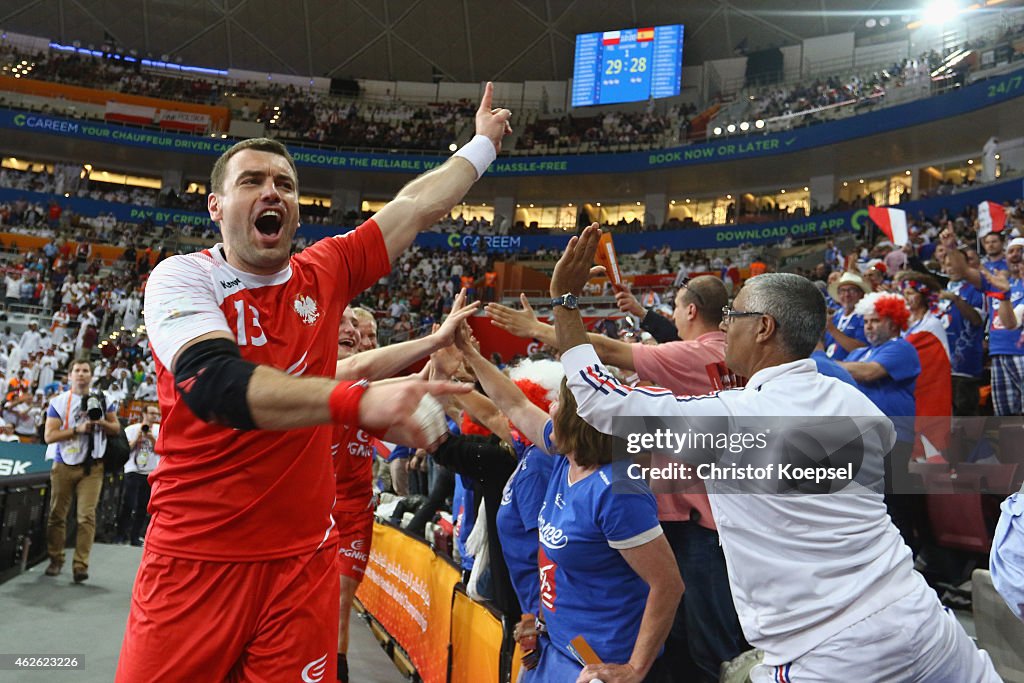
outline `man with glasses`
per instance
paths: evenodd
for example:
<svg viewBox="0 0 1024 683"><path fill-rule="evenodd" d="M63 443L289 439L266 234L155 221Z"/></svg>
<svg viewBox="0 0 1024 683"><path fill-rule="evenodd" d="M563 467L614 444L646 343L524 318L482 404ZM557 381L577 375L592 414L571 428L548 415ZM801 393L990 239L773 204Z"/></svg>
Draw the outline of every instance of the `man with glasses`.
<svg viewBox="0 0 1024 683"><path fill-rule="evenodd" d="M616 417L676 417L697 428L703 420L734 428L738 421L770 420L779 426L778 415L830 419L829 424L857 426L859 435L842 448L870 481L849 484L853 492L816 495L769 493L727 494L736 484L723 479L706 480L727 564L734 602L748 642L764 651L763 662L750 673L754 683L771 681L908 680L950 683L999 682L987 653L979 652L953 616L944 613L936 595L914 569L911 554L887 516L882 494L876 488L883 461L896 439L893 428L874 404L850 385L819 374L809 356L825 329L826 307L820 291L807 279L793 274L765 274L749 280L723 315L727 365L749 379L744 388L700 397L677 397L669 391L624 387L604 368L589 342L575 300L589 276L600 233L596 223L571 240L552 275L551 294L562 301L555 308L556 328L569 387L578 403L578 415L604 433L613 434ZM580 679L603 678L606 667L588 665ZM801 441L781 441L777 435L774 456L787 453L782 444L802 445ZM749 448L736 457L757 459L766 449ZM794 429L788 436L801 437L801 429Z"/></svg>
<svg viewBox="0 0 1024 683"><path fill-rule="evenodd" d="M132 546L142 546L146 528L149 520L147 511L151 490L148 480L148 475L157 468L160 458L155 449L156 440L159 434L161 417L159 405L154 404L144 407L141 422L132 424L126 427L125 431L130 450L130 455L124 467L125 476L123 496L118 517L116 543L130 542Z"/></svg>

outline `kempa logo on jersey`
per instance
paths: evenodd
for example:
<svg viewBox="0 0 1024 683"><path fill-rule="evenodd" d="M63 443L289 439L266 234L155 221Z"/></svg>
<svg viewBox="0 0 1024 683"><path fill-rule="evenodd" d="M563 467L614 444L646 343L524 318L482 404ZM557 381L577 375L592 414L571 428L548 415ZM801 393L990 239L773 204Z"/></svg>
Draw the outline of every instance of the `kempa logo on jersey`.
<svg viewBox="0 0 1024 683"><path fill-rule="evenodd" d="M227 290L241 285L241 281L240 278L235 278L234 280L226 281L219 281L221 288Z"/></svg>
<svg viewBox="0 0 1024 683"><path fill-rule="evenodd" d="M327 654L310 662L303 668L301 675L303 683L320 683L323 679L326 672L327 662Z"/></svg>
<svg viewBox="0 0 1024 683"><path fill-rule="evenodd" d="M320 316L316 301L308 296L297 295L293 305L295 311L306 325L314 325Z"/></svg>

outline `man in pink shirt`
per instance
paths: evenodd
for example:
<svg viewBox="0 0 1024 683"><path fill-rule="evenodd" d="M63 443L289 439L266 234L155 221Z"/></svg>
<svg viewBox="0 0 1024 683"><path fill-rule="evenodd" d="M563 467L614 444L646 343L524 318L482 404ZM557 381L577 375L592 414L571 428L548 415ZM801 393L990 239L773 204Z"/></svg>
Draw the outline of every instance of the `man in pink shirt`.
<svg viewBox="0 0 1024 683"><path fill-rule="evenodd" d="M701 482L688 483L683 491L678 483L661 480L650 482L658 502L658 516L679 565L687 589L659 665L680 679L717 682L720 664L739 655L746 647L729 588L726 566L706 492ZM631 344L590 333L589 339L604 364L636 372L640 379L671 390L677 395L700 395L736 386L736 380L725 365L725 334L719 329L723 309L728 303L728 294L721 278L702 276L683 282L676 295L673 316L680 340L657 345ZM557 347L554 327L539 321L523 297L524 311L517 311L498 304L489 304L486 310L496 325L517 336L536 338L553 347ZM697 669L687 665L685 642ZM679 676L689 668L693 677Z"/></svg>

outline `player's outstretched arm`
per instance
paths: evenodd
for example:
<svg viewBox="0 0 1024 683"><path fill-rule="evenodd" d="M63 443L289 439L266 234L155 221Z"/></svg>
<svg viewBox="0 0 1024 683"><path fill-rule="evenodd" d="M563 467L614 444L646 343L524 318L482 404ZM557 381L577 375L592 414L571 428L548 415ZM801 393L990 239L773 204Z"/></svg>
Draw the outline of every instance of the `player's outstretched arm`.
<svg viewBox="0 0 1024 683"><path fill-rule="evenodd" d="M464 288L457 296L451 313L436 331L424 337L375 349L364 351L339 361L336 367L335 380L349 380L362 379L375 380L390 377L422 358L430 355L442 348L449 346L454 342L455 331L462 322L475 313L479 306L479 302L465 305L466 291Z"/></svg>
<svg viewBox="0 0 1024 683"><path fill-rule="evenodd" d="M345 424L384 434L389 440L417 447L428 448L437 445L414 415L424 395L442 396L470 391L472 386L441 382L431 382L415 379L387 383L341 382L319 377L294 377L269 366L255 364L242 358L233 338L227 333L211 332L188 342L176 355L172 366L178 394L193 413L206 422L223 424L239 429L286 430L328 424Z"/></svg>
<svg viewBox="0 0 1024 683"><path fill-rule="evenodd" d="M488 82L475 117L476 136L444 164L418 177L404 187L395 198L374 215L374 219L381 230L390 260L394 261L412 242L418 233L432 226L450 212L496 157L501 148L502 138L512 131L509 122L512 113L507 109L493 107L493 84Z"/></svg>

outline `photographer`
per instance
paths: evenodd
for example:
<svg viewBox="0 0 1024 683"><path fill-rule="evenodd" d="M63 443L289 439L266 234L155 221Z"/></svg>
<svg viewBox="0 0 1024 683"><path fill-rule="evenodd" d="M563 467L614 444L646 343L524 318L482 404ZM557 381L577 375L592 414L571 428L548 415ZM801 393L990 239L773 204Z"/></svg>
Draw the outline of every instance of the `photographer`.
<svg viewBox="0 0 1024 683"><path fill-rule="evenodd" d="M134 546L141 546L148 521L147 510L151 490L148 481L148 476L159 464L159 456L155 451L156 440L159 434L161 415L159 405L154 404L145 407L141 423L130 424L125 430L131 454L124 467L125 476L124 492L118 517L117 536L117 543L129 542Z"/></svg>
<svg viewBox="0 0 1024 683"><path fill-rule="evenodd" d="M101 394L91 392L92 366L89 360L73 360L69 373L71 389L57 395L50 401L45 425L44 438L47 444L56 444L54 463L51 473L51 497L47 531L48 552L51 561L45 572L47 576L57 576L62 569L66 534L66 520L72 498L77 492L77 537L73 565L73 577L76 584L88 579L88 564L95 531L96 511L103 480L103 466L101 460L106 449L107 435L117 433L121 426L115 414L116 404L105 405Z"/></svg>

